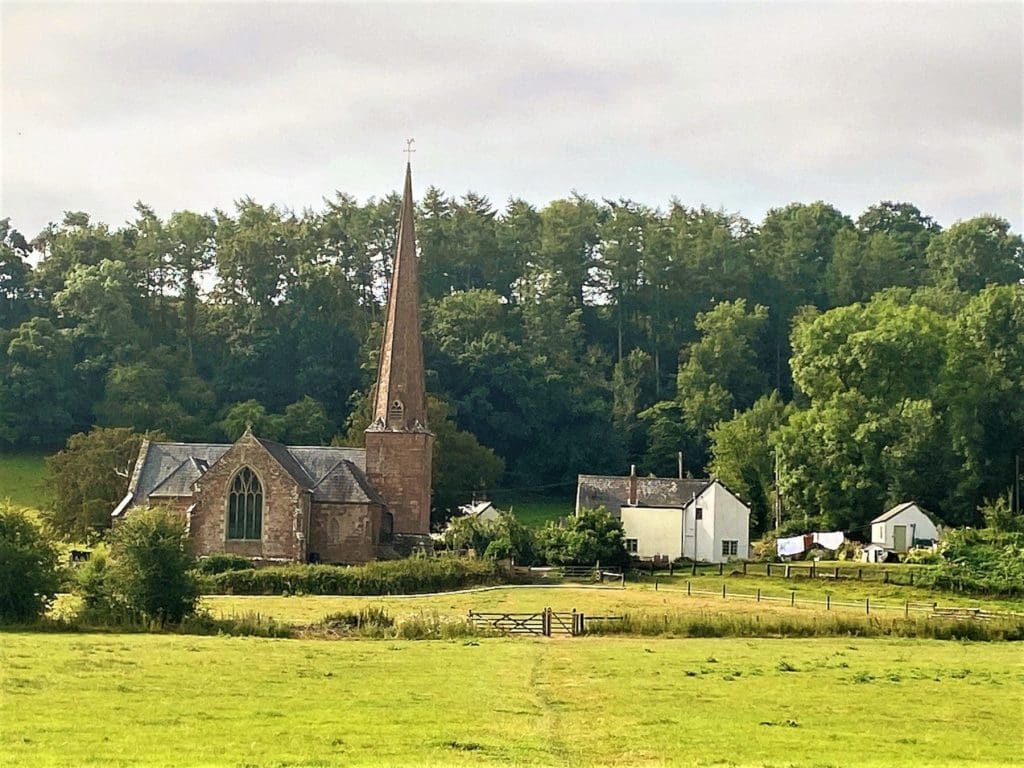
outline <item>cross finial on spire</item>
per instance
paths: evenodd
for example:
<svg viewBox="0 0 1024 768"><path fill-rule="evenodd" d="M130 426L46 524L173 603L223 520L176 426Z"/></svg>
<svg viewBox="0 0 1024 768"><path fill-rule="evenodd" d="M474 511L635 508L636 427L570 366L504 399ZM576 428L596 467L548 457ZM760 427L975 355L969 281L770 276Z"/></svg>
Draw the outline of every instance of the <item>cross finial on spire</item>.
<svg viewBox="0 0 1024 768"><path fill-rule="evenodd" d="M407 163L411 163L411 154L417 151L412 147L416 140L413 138L407 138L406 141L406 149L402 151L407 154Z"/></svg>

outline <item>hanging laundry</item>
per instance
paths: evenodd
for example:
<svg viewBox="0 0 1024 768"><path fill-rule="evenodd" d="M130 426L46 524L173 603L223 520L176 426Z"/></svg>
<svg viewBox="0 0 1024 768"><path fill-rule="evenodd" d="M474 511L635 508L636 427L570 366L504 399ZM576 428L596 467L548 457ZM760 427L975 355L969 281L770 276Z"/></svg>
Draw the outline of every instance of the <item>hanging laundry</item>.
<svg viewBox="0 0 1024 768"><path fill-rule="evenodd" d="M805 536L800 536L776 539L778 556L792 556L800 554L806 550Z"/></svg>
<svg viewBox="0 0 1024 768"><path fill-rule="evenodd" d="M845 535L840 531L834 532L817 532L813 534L813 543L819 545L825 549L833 551L839 549L845 541Z"/></svg>

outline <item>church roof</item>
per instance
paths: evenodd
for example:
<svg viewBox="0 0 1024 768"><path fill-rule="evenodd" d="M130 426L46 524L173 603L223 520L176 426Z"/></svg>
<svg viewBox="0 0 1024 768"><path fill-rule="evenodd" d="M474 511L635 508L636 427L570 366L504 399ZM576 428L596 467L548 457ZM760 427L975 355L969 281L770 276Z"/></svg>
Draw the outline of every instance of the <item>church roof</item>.
<svg viewBox="0 0 1024 768"><path fill-rule="evenodd" d="M373 491L365 477L365 450L360 448L327 446L291 446L260 439L260 443L302 488L314 492L314 500L338 503L383 503L378 494ZM231 448L231 444L148 442L140 452L139 466L134 471L129 493L137 504L149 499L190 496L194 482ZM332 473L344 475L348 480L332 477ZM335 472L340 465L344 470Z"/></svg>
<svg viewBox="0 0 1024 768"><path fill-rule="evenodd" d="M695 497L699 495L712 483L711 479L639 477L635 478L637 483L636 506L665 507L684 507ZM612 476L578 475L577 510L602 506L615 516L619 515L621 507L629 505L631 476Z"/></svg>
<svg viewBox="0 0 1024 768"><path fill-rule="evenodd" d="M384 506L385 502L368 482L363 471L352 462L344 460L337 463L316 485L312 490L314 500L328 503L343 500L348 503L376 503Z"/></svg>

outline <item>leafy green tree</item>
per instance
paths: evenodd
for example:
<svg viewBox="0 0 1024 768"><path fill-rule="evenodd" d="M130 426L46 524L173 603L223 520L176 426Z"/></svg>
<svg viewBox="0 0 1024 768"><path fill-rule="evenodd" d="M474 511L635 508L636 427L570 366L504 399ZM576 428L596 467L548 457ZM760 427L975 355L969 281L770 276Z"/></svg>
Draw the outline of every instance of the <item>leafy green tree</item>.
<svg viewBox="0 0 1024 768"><path fill-rule="evenodd" d="M284 416L268 414L266 408L260 403L254 400L249 400L244 402L236 403L228 408L220 424L224 434L231 442L235 441L249 428L259 437L275 441L282 439L285 427Z"/></svg>
<svg viewBox="0 0 1024 768"><path fill-rule="evenodd" d="M199 598L199 587L192 570L196 562L188 552L184 523L180 515L159 508L133 510L114 530L111 537L111 554L113 562L108 581L111 596L130 610L150 620L177 622L194 612Z"/></svg>
<svg viewBox="0 0 1024 768"><path fill-rule="evenodd" d="M48 459L46 485L51 495L43 514L46 521L59 535L71 540L91 540L109 528L113 509L125 495L143 437L129 428L95 428L87 433L78 433L69 438L66 448Z"/></svg>
<svg viewBox="0 0 1024 768"><path fill-rule="evenodd" d="M286 407L284 415L284 437L290 444L299 445L324 445L331 435L333 427L322 404L307 395L302 399Z"/></svg>
<svg viewBox="0 0 1024 768"><path fill-rule="evenodd" d="M991 284L1015 284L1024 279L1024 243L1020 235L1011 233L1007 220L992 216L982 216L958 222L934 238L927 249L927 259L941 284L974 293Z"/></svg>
<svg viewBox="0 0 1024 768"><path fill-rule="evenodd" d="M592 565L598 562L605 565L624 565L628 562L623 531L621 522L601 507L596 509L585 509L563 523L550 522L538 531L536 541L537 550L550 565Z"/></svg>
<svg viewBox="0 0 1024 768"><path fill-rule="evenodd" d="M24 510L17 509L8 502L0 501L0 622L28 622L40 617L51 605L60 587L57 550L40 529L28 516Z"/></svg>
<svg viewBox="0 0 1024 768"><path fill-rule="evenodd" d="M31 251L31 247L20 233L11 227L9 218L0 219L0 329L13 328L28 319L33 309L33 298L30 284L31 274L31 267L26 259Z"/></svg>
<svg viewBox="0 0 1024 768"><path fill-rule="evenodd" d="M785 404L776 390L769 395L759 398L749 410L734 413L732 419L720 421L711 432L711 461L708 469L729 488L749 503L752 513L751 525L756 532L763 532L771 528L774 499L775 450L773 446L778 432L793 409Z"/></svg>
<svg viewBox="0 0 1024 768"><path fill-rule="evenodd" d="M681 363L677 380L677 396L685 424L698 441L702 465L709 431L719 421L729 416L733 411L747 408L768 388L767 380L759 363L764 358L761 354L762 335L767 326L768 310L759 304L748 311L745 300L739 299L734 302L723 302L710 311L697 316L697 327L701 334L700 340L685 351L685 363Z"/></svg>

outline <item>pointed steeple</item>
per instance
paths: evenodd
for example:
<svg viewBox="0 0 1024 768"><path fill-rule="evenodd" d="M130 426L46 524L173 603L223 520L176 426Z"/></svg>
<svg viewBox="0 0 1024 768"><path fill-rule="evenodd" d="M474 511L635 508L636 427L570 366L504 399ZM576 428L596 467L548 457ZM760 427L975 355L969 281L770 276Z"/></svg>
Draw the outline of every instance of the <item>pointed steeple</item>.
<svg viewBox="0 0 1024 768"><path fill-rule="evenodd" d="M398 241L385 319L371 423L367 431L427 432L425 386L425 380L419 312L419 289L411 174L411 165L407 164L398 235Z"/></svg>

